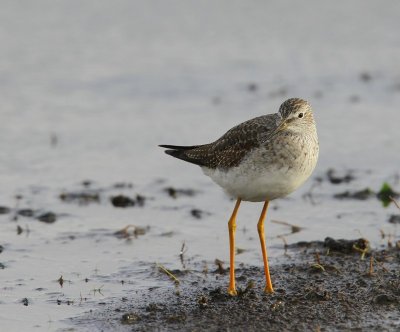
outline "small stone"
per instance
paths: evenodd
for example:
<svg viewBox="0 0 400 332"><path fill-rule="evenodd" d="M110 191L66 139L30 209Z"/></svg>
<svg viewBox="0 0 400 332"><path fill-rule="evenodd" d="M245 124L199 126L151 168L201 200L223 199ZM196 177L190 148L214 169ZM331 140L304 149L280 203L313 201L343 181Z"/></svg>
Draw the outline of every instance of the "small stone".
<svg viewBox="0 0 400 332"><path fill-rule="evenodd" d="M31 209L20 209L22 210L18 210L18 214L25 217L33 217L34 215L34 211Z"/></svg>
<svg viewBox="0 0 400 332"><path fill-rule="evenodd" d="M37 217L38 220L47 223L54 223L57 219L57 217L55 213L51 212L47 212Z"/></svg>
<svg viewBox="0 0 400 332"><path fill-rule="evenodd" d="M255 83L249 83L247 87L247 90L250 92L256 92L258 89L258 85Z"/></svg>
<svg viewBox="0 0 400 332"><path fill-rule="evenodd" d="M385 305L390 304L397 302L394 298L386 294L380 294L375 297L374 302L377 304Z"/></svg>
<svg viewBox="0 0 400 332"><path fill-rule="evenodd" d="M352 172L348 172L342 175L341 176L336 174L337 172L333 169L329 169L327 172L327 176L330 183L335 184L348 183L354 180L354 176L350 173Z"/></svg>
<svg viewBox="0 0 400 332"><path fill-rule="evenodd" d="M7 207L3 206L0 206L0 215L3 214L7 214L9 213L11 209Z"/></svg>
<svg viewBox="0 0 400 332"><path fill-rule="evenodd" d="M193 209L191 210L191 214L194 218L199 219L201 219L203 215L203 212L201 210L197 209Z"/></svg>
<svg viewBox="0 0 400 332"><path fill-rule="evenodd" d="M112 197L111 198L111 202L113 205L113 206L122 208L126 207L130 207L135 205L135 201L132 199L126 196L120 195Z"/></svg>
<svg viewBox="0 0 400 332"><path fill-rule="evenodd" d="M365 82L369 82L372 78L371 74L368 73L368 72L364 72L360 74L360 79Z"/></svg>
<svg viewBox="0 0 400 332"><path fill-rule="evenodd" d="M133 313L127 313L123 315L122 314L121 320L122 324L131 324L139 320L140 320L140 318L137 314Z"/></svg>
<svg viewBox="0 0 400 332"><path fill-rule="evenodd" d="M400 224L400 215L391 215L388 221L390 222L388 223L396 224Z"/></svg>

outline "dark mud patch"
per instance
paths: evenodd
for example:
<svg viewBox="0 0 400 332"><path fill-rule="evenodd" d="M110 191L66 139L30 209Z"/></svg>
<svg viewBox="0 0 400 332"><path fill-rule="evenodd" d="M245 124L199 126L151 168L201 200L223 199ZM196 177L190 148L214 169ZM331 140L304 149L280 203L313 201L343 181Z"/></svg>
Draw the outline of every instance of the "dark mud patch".
<svg viewBox="0 0 400 332"><path fill-rule="evenodd" d="M22 208L24 209L19 209L15 211L14 215L13 220L16 221L18 220L20 215L21 216L27 218L32 218L37 220L48 224L53 223L58 219L59 215L53 212L49 211L36 210L28 208Z"/></svg>
<svg viewBox="0 0 400 332"><path fill-rule="evenodd" d="M46 212L37 216L37 219L42 222L47 223L54 223L57 219L57 215L55 213L51 212Z"/></svg>
<svg viewBox="0 0 400 332"><path fill-rule="evenodd" d="M376 195L371 189L367 188L364 189L356 191L345 191L334 195L334 198L341 199L349 199L366 200Z"/></svg>
<svg viewBox="0 0 400 332"><path fill-rule="evenodd" d="M5 269L5 265L4 264L0 262L0 270ZM2 253L4 249L4 248L1 244L0 246L0 253Z"/></svg>
<svg viewBox="0 0 400 332"><path fill-rule="evenodd" d="M349 170L348 169L345 173L341 174L336 170L331 168L330 170L329 168L326 174L326 175L328 179L331 184L337 184L348 183L354 180L355 180L355 178L353 174L353 171Z"/></svg>
<svg viewBox="0 0 400 332"><path fill-rule="evenodd" d="M263 294L264 283L262 267L242 267L236 270L239 289L239 295L235 297L228 296L226 290L229 275L198 268L180 273L173 271L179 279L179 285L175 285L167 276L161 273L156 274L169 286L137 291L133 296L119 300L112 299L108 305L83 317L76 318L71 321L81 327L89 327L96 330L136 331L306 331L362 330L375 331L395 330L400 327L400 319L398 311L400 303L400 251L396 249L369 251L363 260L359 252L351 250L326 250L325 241L311 243L307 246L301 245L296 249L289 249L293 252L287 263L270 267L275 288L275 294ZM349 243L361 245L358 240L348 242L332 240L340 249L349 248ZM317 258L320 268L316 268Z"/></svg>
<svg viewBox="0 0 400 332"><path fill-rule="evenodd" d="M112 196L110 199L111 202L114 207L122 208L129 207L137 206L142 207L144 206L147 198L143 196L138 194L133 198L123 195Z"/></svg>
<svg viewBox="0 0 400 332"><path fill-rule="evenodd" d="M10 213L11 209L8 207L4 206L0 206L0 215L2 214L6 214Z"/></svg>
<svg viewBox="0 0 400 332"><path fill-rule="evenodd" d="M111 205L117 208L138 207L143 207L150 198L139 194L134 195L130 193L135 186L129 182L119 182L115 183L109 187L100 187L94 188L92 181L83 181L82 183L83 189L64 191L59 195L59 199L65 203L72 203L84 206L95 203L100 204L109 201ZM123 194L120 192L128 192L127 194ZM112 192L111 196L106 194ZM119 191L116 194L115 191Z"/></svg>
<svg viewBox="0 0 400 332"><path fill-rule="evenodd" d="M25 208L26 209L21 209L17 211L17 214L24 217L33 217L36 213L33 209Z"/></svg>
<svg viewBox="0 0 400 332"><path fill-rule="evenodd" d="M205 217L206 216L208 216L212 214L208 212L203 210L197 209L195 208L190 211L191 216L195 218L196 219L201 219Z"/></svg>
<svg viewBox="0 0 400 332"><path fill-rule="evenodd" d="M181 188L167 187L162 190L166 193L172 198L176 199L176 198L184 196L191 197L195 196L198 192L196 190L188 188Z"/></svg>
<svg viewBox="0 0 400 332"><path fill-rule="evenodd" d="M384 207L386 207L393 202L397 205L395 201L396 198L400 197L400 193L393 190L391 186L387 183L383 183L381 189L377 192L375 192L369 188L364 189L355 191L345 191L340 193L334 194L334 198L339 199L347 199L366 200L374 197L381 201Z"/></svg>
<svg viewBox="0 0 400 332"><path fill-rule="evenodd" d="M388 222L394 224L400 224L400 214L395 214L397 215L391 215L389 218Z"/></svg>
<svg viewBox="0 0 400 332"><path fill-rule="evenodd" d="M100 203L100 195L99 191L95 190L84 190L86 191L68 192L64 192L59 195L60 200L67 203L76 203L80 205L87 205L93 203Z"/></svg>
<svg viewBox="0 0 400 332"><path fill-rule="evenodd" d="M287 248L296 248L300 249L304 248L309 250L312 249L316 251L321 249L326 251L327 253L332 252L347 254L359 252L368 252L369 248L369 241L363 238L353 240L341 239L334 239L330 237L326 237L324 241L314 241L310 242L302 241L289 245L287 245Z"/></svg>

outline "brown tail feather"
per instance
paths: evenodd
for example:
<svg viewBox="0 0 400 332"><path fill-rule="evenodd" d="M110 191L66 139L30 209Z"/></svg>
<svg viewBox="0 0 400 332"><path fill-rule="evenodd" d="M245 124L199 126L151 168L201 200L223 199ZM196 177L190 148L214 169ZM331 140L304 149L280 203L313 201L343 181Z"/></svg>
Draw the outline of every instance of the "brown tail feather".
<svg viewBox="0 0 400 332"><path fill-rule="evenodd" d="M186 151L189 151L200 146L196 145L198 146L184 146L164 145L158 145L161 147L169 149L164 151L165 153L174 157L185 161L191 163L201 166L205 166L204 165L201 161L197 159L191 158L187 156Z"/></svg>

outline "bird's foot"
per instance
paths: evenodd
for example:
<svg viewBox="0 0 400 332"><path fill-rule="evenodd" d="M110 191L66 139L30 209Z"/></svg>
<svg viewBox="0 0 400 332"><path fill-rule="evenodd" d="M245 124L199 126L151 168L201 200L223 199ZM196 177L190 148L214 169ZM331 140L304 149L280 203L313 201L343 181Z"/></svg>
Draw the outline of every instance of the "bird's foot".
<svg viewBox="0 0 400 332"><path fill-rule="evenodd" d="M265 286L264 291L265 293L269 294L273 294L274 292L273 288L271 287L273 286L267 286L269 285Z"/></svg>
<svg viewBox="0 0 400 332"><path fill-rule="evenodd" d="M235 288L233 288L229 287L228 292L229 295L233 296L237 296L237 292Z"/></svg>

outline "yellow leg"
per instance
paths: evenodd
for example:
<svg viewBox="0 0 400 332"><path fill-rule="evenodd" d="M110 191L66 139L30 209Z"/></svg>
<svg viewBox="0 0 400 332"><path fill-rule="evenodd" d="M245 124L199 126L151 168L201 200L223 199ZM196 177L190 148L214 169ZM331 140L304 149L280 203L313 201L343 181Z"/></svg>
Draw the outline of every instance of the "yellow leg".
<svg viewBox="0 0 400 332"><path fill-rule="evenodd" d="M263 208L257 227L259 235L261 246L263 257L264 265L264 269L266 281L265 293L272 293L274 292L270 276L269 270L268 259L265 241L264 228L264 222L269 202L270 201L265 201Z"/></svg>
<svg viewBox="0 0 400 332"><path fill-rule="evenodd" d="M230 250L230 280L229 284L228 293L233 296L237 295L237 293L235 285L235 268L234 264L235 256L235 241L236 221L236 217L241 201L239 197L236 202L235 207L228 223L229 234Z"/></svg>

